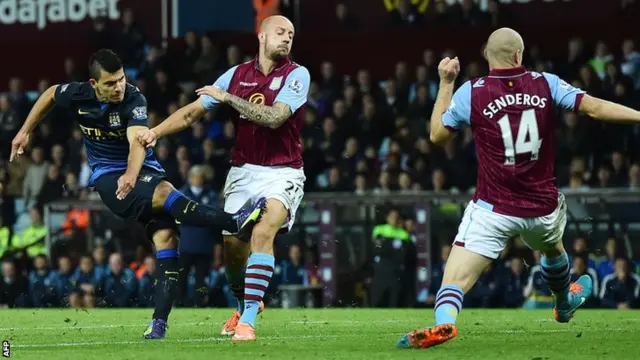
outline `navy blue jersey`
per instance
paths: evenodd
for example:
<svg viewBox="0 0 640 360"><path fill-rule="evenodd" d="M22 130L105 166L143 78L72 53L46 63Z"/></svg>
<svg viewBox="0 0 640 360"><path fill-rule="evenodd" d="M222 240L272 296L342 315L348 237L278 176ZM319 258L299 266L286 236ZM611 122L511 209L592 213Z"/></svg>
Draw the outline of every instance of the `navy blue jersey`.
<svg viewBox="0 0 640 360"><path fill-rule="evenodd" d="M67 110L67 116L78 123L83 134L87 157L92 173L88 185L93 186L96 179L106 173L126 170L128 162L129 144L127 137L127 126L149 126L146 97L134 86L127 84L123 101L119 103L105 103L98 100L94 90L89 82L74 82L66 84L62 84L57 87L54 97L57 107ZM158 171L165 172L154 156L150 148L146 150L146 155L143 166Z"/></svg>

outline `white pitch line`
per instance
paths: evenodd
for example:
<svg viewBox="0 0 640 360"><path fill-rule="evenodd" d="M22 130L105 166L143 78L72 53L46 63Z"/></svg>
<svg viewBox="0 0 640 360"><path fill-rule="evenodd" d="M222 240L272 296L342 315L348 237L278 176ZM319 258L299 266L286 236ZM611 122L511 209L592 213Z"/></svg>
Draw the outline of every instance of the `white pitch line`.
<svg viewBox="0 0 640 360"><path fill-rule="evenodd" d="M140 345L150 342L147 340L139 340L135 341L111 341L83 342L72 342L41 344L11 344L12 348L40 348L63 347L76 347L106 345ZM465 335L480 334L478 335L495 334L545 333L565 333L590 332L590 330L571 329L550 329L546 330L511 330L485 331L473 330L464 332ZM290 336L272 336L258 337L262 340L291 340L314 339L327 339L346 338L361 337L361 334L353 333L349 334L338 335L324 334L312 335ZM174 343L189 343L230 341L230 337L210 337L212 338L189 339L164 339L159 341ZM636 332L633 330L622 328L611 328L605 330L615 332ZM401 332L396 334L384 334L387 335L402 335ZM600 331L602 329L594 329L593 332Z"/></svg>
<svg viewBox="0 0 640 360"><path fill-rule="evenodd" d="M0 331L20 331L31 330L40 331L53 330L57 331L64 330L106 329L117 328L143 328L147 325L143 323L139 324L112 324L90 325L64 326L23 327L12 327L0 328ZM360 324L387 324L408 323L409 320L389 319L387 320L370 320L366 321L358 320L297 320L287 321L288 324L305 325L314 325L323 324L330 325L343 324L347 325ZM183 323L174 323L169 326L171 327L209 326L217 326L219 322L212 322L206 319L206 321ZM552 319L535 319L534 322L556 322ZM640 321L640 318L629 318L622 321ZM219 324L223 324L221 320Z"/></svg>

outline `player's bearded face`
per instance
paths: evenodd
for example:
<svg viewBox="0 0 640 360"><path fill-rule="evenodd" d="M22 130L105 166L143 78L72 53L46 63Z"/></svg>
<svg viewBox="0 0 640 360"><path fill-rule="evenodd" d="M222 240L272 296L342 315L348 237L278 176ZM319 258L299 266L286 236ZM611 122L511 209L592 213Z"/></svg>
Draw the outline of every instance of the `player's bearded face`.
<svg viewBox="0 0 640 360"><path fill-rule="evenodd" d="M268 32L267 31L265 44L266 46L266 52L269 57L275 60L280 59L286 57L290 54L291 49L293 40L293 29L286 29L282 27L278 27Z"/></svg>
<svg viewBox="0 0 640 360"><path fill-rule="evenodd" d="M114 73L109 73L102 71L99 80L92 79L91 83L95 90L97 95L101 101L113 102L116 103L120 102L124 99L126 83L125 75L123 69L121 69Z"/></svg>

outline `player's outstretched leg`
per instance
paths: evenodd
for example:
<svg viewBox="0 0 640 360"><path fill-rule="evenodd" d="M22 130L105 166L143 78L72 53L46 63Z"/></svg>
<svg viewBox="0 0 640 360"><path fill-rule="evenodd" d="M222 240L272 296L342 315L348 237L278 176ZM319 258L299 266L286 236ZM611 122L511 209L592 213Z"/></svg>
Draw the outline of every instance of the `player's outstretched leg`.
<svg viewBox="0 0 640 360"><path fill-rule="evenodd" d="M586 275L581 276L575 283L570 284L570 267L568 255L564 249L562 243L558 242L553 250L544 252L541 260L542 274L554 296L555 306L553 311L554 317L558 322L566 323L572 318L576 311L586 300L591 295L593 287L592 279Z"/></svg>
<svg viewBox="0 0 640 360"><path fill-rule="evenodd" d="M213 227L224 230L237 235L241 239L247 239L250 235L254 225L259 221L263 214L266 203L266 199L262 198L252 204L247 208L243 208L233 215L216 208L201 204L189 199L176 189L169 182L163 181L156 188L153 197L153 209L162 209L168 213L181 223L187 225L207 227Z"/></svg>
<svg viewBox="0 0 640 360"><path fill-rule="evenodd" d="M422 329L413 331L401 337L395 345L399 348L427 348L441 344L454 338L457 334L456 319L462 308L464 294L470 290L484 270L492 260L486 257L470 251L462 247L454 246L447 261L442 285L437 294L434 308L435 322L435 327Z"/></svg>
<svg viewBox="0 0 640 360"><path fill-rule="evenodd" d="M174 230L164 229L156 231L150 228L156 223L150 223L147 230L153 233L153 240L158 250L156 254L157 260L157 265L155 277L156 281L154 291L155 308L151 322L142 336L146 339L161 339L165 337L168 319L172 306L179 294L179 267L178 238Z"/></svg>
<svg viewBox="0 0 640 360"><path fill-rule="evenodd" d="M226 321L223 326L220 334L224 336L231 336L235 334L235 329L244 310L245 271L250 251L250 244L239 240L236 236L224 235L224 257L225 275L230 288L237 302L237 307ZM261 301L259 312L265 307Z"/></svg>
<svg viewBox="0 0 640 360"><path fill-rule="evenodd" d="M256 341L255 330L255 323L265 293L269 285L274 270L275 260L273 254L273 242L278 231L288 218L288 211L282 202L274 199L268 199L265 213L260 222L254 227L251 239L251 249L252 253L248 260L245 272L244 301L244 310L235 329L232 341Z"/></svg>

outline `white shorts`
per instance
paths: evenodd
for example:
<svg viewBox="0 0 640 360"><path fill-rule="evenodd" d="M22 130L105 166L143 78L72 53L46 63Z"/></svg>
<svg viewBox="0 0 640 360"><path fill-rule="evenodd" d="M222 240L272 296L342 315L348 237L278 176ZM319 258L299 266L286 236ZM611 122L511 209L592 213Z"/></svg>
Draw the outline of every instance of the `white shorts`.
<svg viewBox="0 0 640 360"><path fill-rule="evenodd" d="M531 218L522 218L498 214L471 201L466 208L453 245L461 246L473 252L496 260L505 247L509 239L519 235L527 246L534 250L546 250L562 240L566 223L566 202L563 194L559 194L558 201L558 206L554 212L546 216Z"/></svg>
<svg viewBox="0 0 640 360"><path fill-rule="evenodd" d="M269 199L274 199L282 202L289 213L288 221L282 225L281 231L286 232L290 230L294 222L296 213L304 195L303 189L306 178L303 169L278 166L274 167L246 164L240 167L232 167L228 173L223 192L224 196L224 210L228 213L236 213L249 199L253 202L262 197ZM232 235L228 232L223 231L222 235Z"/></svg>

